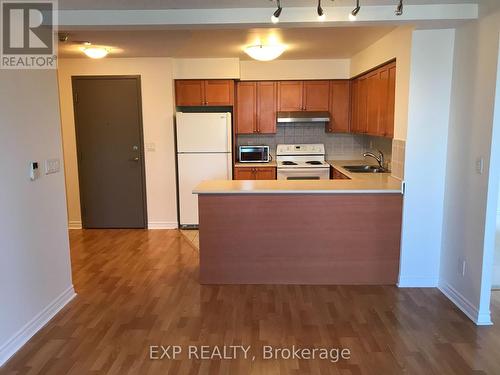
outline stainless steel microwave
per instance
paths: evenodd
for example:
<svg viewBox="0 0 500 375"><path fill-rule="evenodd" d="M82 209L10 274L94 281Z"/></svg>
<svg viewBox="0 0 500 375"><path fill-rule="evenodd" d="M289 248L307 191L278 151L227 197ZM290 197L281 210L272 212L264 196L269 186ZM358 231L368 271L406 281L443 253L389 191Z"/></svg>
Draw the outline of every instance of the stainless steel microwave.
<svg viewBox="0 0 500 375"><path fill-rule="evenodd" d="M266 163L270 161L269 146L239 146L239 155L238 160L242 163Z"/></svg>

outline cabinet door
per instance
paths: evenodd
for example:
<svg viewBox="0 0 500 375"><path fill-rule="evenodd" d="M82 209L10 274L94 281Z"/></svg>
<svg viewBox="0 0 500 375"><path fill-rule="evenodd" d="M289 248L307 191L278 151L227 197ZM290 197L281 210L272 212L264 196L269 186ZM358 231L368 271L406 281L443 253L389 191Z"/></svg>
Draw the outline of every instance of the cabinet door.
<svg viewBox="0 0 500 375"><path fill-rule="evenodd" d="M257 127L258 133L262 133L271 134L276 133L276 124L277 120L276 118L277 96L277 82L257 82Z"/></svg>
<svg viewBox="0 0 500 375"><path fill-rule="evenodd" d="M351 106L350 110L351 118L351 132L356 133L358 132L359 126L359 121L358 110L359 104L358 100L359 90L359 81L360 80L356 79L351 82Z"/></svg>
<svg viewBox="0 0 500 375"><path fill-rule="evenodd" d="M236 86L236 134L251 134L257 131L256 120L257 114L256 107L257 100L256 96L257 82L238 82Z"/></svg>
<svg viewBox="0 0 500 375"><path fill-rule="evenodd" d="M332 179L341 179L345 180L346 179L351 179L336 169L332 167Z"/></svg>
<svg viewBox="0 0 500 375"><path fill-rule="evenodd" d="M278 111L300 111L304 109L303 102L303 81L282 81L278 83Z"/></svg>
<svg viewBox="0 0 500 375"><path fill-rule="evenodd" d="M396 63L394 63L389 66L388 75L388 84L387 107L387 118L386 120L384 136L391 138L395 137L394 136L394 130L395 100L396 78Z"/></svg>
<svg viewBox="0 0 500 375"><path fill-rule="evenodd" d="M230 80L204 80L205 101L204 105L211 106L228 106L233 105L234 101L234 81Z"/></svg>
<svg viewBox="0 0 500 375"><path fill-rule="evenodd" d="M332 81L330 85L330 106L329 110L331 118L330 122L327 126L327 131L332 132L342 132L347 133L350 129L349 123L350 117L350 83L347 79L342 81Z"/></svg>
<svg viewBox="0 0 500 375"><path fill-rule="evenodd" d="M304 85L304 103L303 108L307 111L329 111L330 87L330 81L305 81L303 85Z"/></svg>
<svg viewBox="0 0 500 375"><path fill-rule="evenodd" d="M368 83L366 77L361 77L359 80L359 85L357 95L357 103L358 101L357 110L357 127L356 132L358 133L365 134L367 131L367 103Z"/></svg>
<svg viewBox="0 0 500 375"><path fill-rule="evenodd" d="M200 106L204 104L204 81L200 80L175 80L176 104L178 106Z"/></svg>
<svg viewBox="0 0 500 375"><path fill-rule="evenodd" d="M272 167L264 167L262 168L256 168L256 172L255 177L256 180L275 180L276 178L276 168Z"/></svg>
<svg viewBox="0 0 500 375"><path fill-rule="evenodd" d="M366 128L366 133L377 136L379 133L379 123L380 91L380 87L379 70L369 73L366 79L366 109L367 113Z"/></svg>
<svg viewBox="0 0 500 375"><path fill-rule="evenodd" d="M234 176L234 180L255 180L256 175L255 170L255 168L247 167L236 167L235 170Z"/></svg>

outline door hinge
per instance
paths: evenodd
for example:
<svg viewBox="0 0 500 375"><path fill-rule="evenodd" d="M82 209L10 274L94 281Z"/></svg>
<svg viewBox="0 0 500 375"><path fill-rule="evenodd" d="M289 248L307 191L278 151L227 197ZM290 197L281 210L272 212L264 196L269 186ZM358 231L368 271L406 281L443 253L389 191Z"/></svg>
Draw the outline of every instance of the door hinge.
<svg viewBox="0 0 500 375"><path fill-rule="evenodd" d="M74 102L77 103L78 103L78 93L76 92L74 92Z"/></svg>

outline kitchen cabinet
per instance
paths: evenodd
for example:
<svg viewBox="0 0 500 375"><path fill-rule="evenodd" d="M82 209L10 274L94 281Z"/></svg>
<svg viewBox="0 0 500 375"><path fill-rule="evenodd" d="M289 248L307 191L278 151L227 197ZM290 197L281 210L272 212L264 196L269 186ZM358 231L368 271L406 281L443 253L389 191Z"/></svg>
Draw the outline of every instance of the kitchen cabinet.
<svg viewBox="0 0 500 375"><path fill-rule="evenodd" d="M281 111L329 111L330 81L280 81L278 84L278 109Z"/></svg>
<svg viewBox="0 0 500 375"><path fill-rule="evenodd" d="M330 86L330 101L329 110L331 119L330 123L326 124L326 131L329 132L348 133L350 130L350 105L351 85L348 80L339 80L337 81L331 81Z"/></svg>
<svg viewBox="0 0 500 375"><path fill-rule="evenodd" d="M232 106L234 102L234 81L230 80L175 80L176 106Z"/></svg>
<svg viewBox="0 0 500 375"><path fill-rule="evenodd" d="M276 167L235 167L234 180L276 180Z"/></svg>
<svg viewBox="0 0 500 375"><path fill-rule="evenodd" d="M257 114L256 109L257 105L256 82L238 82L236 86L236 117L235 115L236 131L237 134L248 134L257 133L257 122L256 118Z"/></svg>
<svg viewBox="0 0 500 375"><path fill-rule="evenodd" d="M278 107L279 111L299 111L303 110L303 81L282 81L278 83Z"/></svg>
<svg viewBox="0 0 500 375"><path fill-rule="evenodd" d="M276 133L276 112L277 86L276 82L264 81L259 82L238 82L236 86L236 134L251 134L255 133L266 134Z"/></svg>
<svg viewBox="0 0 500 375"><path fill-rule="evenodd" d="M329 111L330 101L330 81L305 81L303 91L304 89L304 99L303 110L310 111Z"/></svg>
<svg viewBox="0 0 500 375"><path fill-rule="evenodd" d="M396 81L396 63L392 62L354 79L351 86L351 132L356 133L392 138L394 134L395 87Z"/></svg>
<svg viewBox="0 0 500 375"><path fill-rule="evenodd" d="M332 167L331 173L332 175L332 179L340 179L349 180L350 178L345 175L336 169L337 168Z"/></svg>

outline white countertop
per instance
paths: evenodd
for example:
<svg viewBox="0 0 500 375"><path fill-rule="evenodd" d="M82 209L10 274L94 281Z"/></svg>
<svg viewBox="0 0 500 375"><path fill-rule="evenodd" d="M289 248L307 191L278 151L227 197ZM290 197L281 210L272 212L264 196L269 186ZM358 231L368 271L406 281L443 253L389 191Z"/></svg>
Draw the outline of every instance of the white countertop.
<svg viewBox="0 0 500 375"><path fill-rule="evenodd" d="M292 181L286 180L219 180L205 181L199 184L193 191L194 194L365 194L378 193L387 194L402 193L402 182L392 176L388 173L374 174L376 173L350 173L341 167L343 165L359 165L366 164L366 161L347 161L328 161L331 165L351 179L349 180L296 180Z"/></svg>

